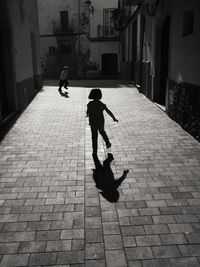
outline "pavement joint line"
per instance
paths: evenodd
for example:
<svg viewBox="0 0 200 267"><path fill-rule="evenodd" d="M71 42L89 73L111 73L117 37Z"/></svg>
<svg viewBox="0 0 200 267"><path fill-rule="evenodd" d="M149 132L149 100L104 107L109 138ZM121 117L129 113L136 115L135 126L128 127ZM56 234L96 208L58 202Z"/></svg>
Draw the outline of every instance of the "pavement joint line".
<svg viewBox="0 0 200 267"><path fill-rule="evenodd" d="M140 94L136 88L126 86L120 81L92 81L94 87L100 87L103 93L102 102L106 103L120 121L115 126L108 115L105 120L105 127L113 147L108 150L99 134L99 149L98 154L101 161L106 158L108 151L114 155L114 161L111 166L116 179L126 167L130 171L119 189L120 197L117 203L112 204L101 196L94 183L91 169L94 165L92 157L91 132L85 114L88 93L92 87L82 88L80 80L78 86L73 85L69 87L69 99L59 95L55 86L45 86L33 100L4 137L0 144L0 266L71 266L75 265L86 266L127 266L131 265L142 266L165 264L169 267L184 264L200 266L200 237L199 233L200 215L200 144L147 98ZM52 253L52 259L47 258Z"/></svg>

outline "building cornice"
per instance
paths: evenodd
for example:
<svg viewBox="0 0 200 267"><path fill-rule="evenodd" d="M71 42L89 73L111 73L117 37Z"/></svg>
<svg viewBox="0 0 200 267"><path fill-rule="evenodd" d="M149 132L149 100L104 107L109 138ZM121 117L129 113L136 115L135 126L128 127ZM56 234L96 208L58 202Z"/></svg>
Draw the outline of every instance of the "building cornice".
<svg viewBox="0 0 200 267"><path fill-rule="evenodd" d="M119 41L119 36L115 36L113 37L94 37L89 39L91 43L92 42L104 42L107 41L105 42L112 41Z"/></svg>
<svg viewBox="0 0 200 267"><path fill-rule="evenodd" d="M40 34L40 37L52 37L67 36L72 36L81 35L85 35L89 33L87 32L82 32L78 33L57 33L53 34L55 33L49 34Z"/></svg>

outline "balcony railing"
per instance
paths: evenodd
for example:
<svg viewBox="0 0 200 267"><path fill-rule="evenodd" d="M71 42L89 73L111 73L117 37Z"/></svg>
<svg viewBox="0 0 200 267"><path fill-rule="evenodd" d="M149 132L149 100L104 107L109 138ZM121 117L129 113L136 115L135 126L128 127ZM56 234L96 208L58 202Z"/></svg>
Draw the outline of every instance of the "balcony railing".
<svg viewBox="0 0 200 267"><path fill-rule="evenodd" d="M97 27L97 38L111 38L118 37L119 33L113 28L109 30L111 31L105 32L104 26L99 24Z"/></svg>
<svg viewBox="0 0 200 267"><path fill-rule="evenodd" d="M72 28L69 28L71 27L67 25L66 27L61 27L60 21L53 21L52 24L52 30L54 34L69 34L74 32Z"/></svg>

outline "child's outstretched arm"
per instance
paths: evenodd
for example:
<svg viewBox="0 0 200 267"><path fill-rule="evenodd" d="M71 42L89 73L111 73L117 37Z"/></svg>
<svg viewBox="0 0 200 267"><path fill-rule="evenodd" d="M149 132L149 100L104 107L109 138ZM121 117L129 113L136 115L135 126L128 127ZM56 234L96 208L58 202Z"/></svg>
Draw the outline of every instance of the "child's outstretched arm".
<svg viewBox="0 0 200 267"><path fill-rule="evenodd" d="M123 171L123 175L118 179L115 180L115 185L116 189L119 187L126 177L129 171L128 169L127 169Z"/></svg>
<svg viewBox="0 0 200 267"><path fill-rule="evenodd" d="M113 121L118 122L118 121L110 110L106 107L105 106L105 111L112 117Z"/></svg>

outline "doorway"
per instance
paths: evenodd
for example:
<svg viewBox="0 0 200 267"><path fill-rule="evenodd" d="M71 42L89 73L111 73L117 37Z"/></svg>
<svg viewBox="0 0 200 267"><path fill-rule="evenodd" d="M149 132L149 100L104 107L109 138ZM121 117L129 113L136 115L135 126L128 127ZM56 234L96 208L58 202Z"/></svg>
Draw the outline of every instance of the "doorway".
<svg viewBox="0 0 200 267"><path fill-rule="evenodd" d="M106 77L113 78L117 78L118 74L118 58L117 54L103 54L102 57L102 75Z"/></svg>
<svg viewBox="0 0 200 267"><path fill-rule="evenodd" d="M166 92L168 75L169 59L169 51L170 31L170 16L167 16L164 21L161 28L158 29L157 34L157 45L156 66L156 89L154 93L154 101L161 105L165 106L166 104Z"/></svg>
<svg viewBox="0 0 200 267"><path fill-rule="evenodd" d="M37 57L37 51L36 42L36 38L34 33L31 33L30 37L31 39L31 43L32 59L32 64L33 72L34 86L34 90L38 89L39 85L37 77L38 70Z"/></svg>
<svg viewBox="0 0 200 267"><path fill-rule="evenodd" d="M9 115L10 111L8 97L8 95L6 83L5 71L5 67L4 62L5 64L4 57L4 53L3 40L2 32L0 32L0 60L1 64L0 79L0 86L1 84L0 93L0 121L2 121Z"/></svg>
<svg viewBox="0 0 200 267"><path fill-rule="evenodd" d="M10 20L10 16L8 10L8 5L7 1L0 1L0 60L1 64L0 79L0 123L4 122L12 115L13 115L17 108L17 103L15 86L14 67L14 50L12 36L13 36L12 32L12 28Z"/></svg>

